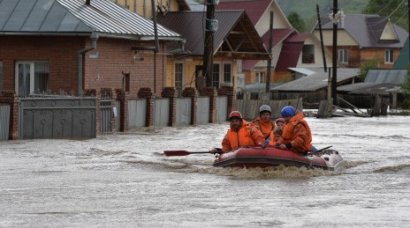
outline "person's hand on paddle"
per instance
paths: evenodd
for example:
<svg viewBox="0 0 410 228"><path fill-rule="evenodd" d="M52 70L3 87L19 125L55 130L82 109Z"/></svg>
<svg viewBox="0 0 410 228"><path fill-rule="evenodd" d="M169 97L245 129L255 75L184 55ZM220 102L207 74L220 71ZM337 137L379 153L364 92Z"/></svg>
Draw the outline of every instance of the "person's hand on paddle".
<svg viewBox="0 0 410 228"><path fill-rule="evenodd" d="M216 154L221 154L222 152L223 151L219 148L211 148L213 149L209 150L209 153Z"/></svg>

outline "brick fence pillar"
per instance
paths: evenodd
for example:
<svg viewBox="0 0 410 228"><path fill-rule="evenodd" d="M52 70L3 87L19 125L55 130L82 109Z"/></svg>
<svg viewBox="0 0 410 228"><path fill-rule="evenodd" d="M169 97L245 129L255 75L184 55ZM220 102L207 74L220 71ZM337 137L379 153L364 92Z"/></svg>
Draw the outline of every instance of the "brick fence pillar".
<svg viewBox="0 0 410 228"><path fill-rule="evenodd" d="M216 119L216 100L217 92L215 88L207 87L208 88L203 88L200 92L201 96L208 96L210 100L209 107L209 123L215 123Z"/></svg>
<svg viewBox="0 0 410 228"><path fill-rule="evenodd" d="M19 112L20 100L18 96L13 92L15 91L4 91L0 93L0 103L5 103L10 105L10 109L9 130L9 139L14 140L18 139L19 137L18 124L19 126Z"/></svg>
<svg viewBox="0 0 410 228"><path fill-rule="evenodd" d="M228 115L234 110L236 110L235 100L235 96L233 87L229 87L226 86L222 87L218 90L218 95L221 96L227 96L227 115ZM228 119L228 116L226 116L226 119Z"/></svg>
<svg viewBox="0 0 410 228"><path fill-rule="evenodd" d="M147 100L146 111L146 118L145 125L146 127L150 127L153 126L153 113L154 99L153 94L151 90L151 88L145 87L146 88L141 88L138 92L138 97L140 98L144 98Z"/></svg>
<svg viewBox="0 0 410 228"><path fill-rule="evenodd" d="M176 89L173 87L165 87L162 92L161 95L162 97L170 99L169 100L169 111L168 122L168 126L175 126L176 122Z"/></svg>
<svg viewBox="0 0 410 228"><path fill-rule="evenodd" d="M197 115L196 117L197 107L198 92L195 88L191 87L188 87L183 90L182 95L184 97L190 97L191 99L191 120L190 124L192 125L196 125L197 121Z"/></svg>
<svg viewBox="0 0 410 228"><path fill-rule="evenodd" d="M128 131L128 98L126 95L124 90L120 89L116 89L117 99L120 103L120 119L119 123L115 123L120 125L120 131L123 132Z"/></svg>

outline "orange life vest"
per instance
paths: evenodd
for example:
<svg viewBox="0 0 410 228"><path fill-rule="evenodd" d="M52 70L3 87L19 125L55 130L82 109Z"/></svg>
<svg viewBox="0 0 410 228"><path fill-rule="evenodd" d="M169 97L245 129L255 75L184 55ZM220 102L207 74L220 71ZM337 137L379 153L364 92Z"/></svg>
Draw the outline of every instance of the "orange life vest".
<svg viewBox="0 0 410 228"><path fill-rule="evenodd" d="M271 135L269 134L273 131L274 127L275 126L273 121L265 122L264 122L259 118L261 117L257 117L253 122L253 123L257 129L259 129L262 133L265 139L266 139Z"/></svg>
<svg viewBox="0 0 410 228"><path fill-rule="evenodd" d="M247 123L244 119L241 127L238 132L228 129L228 130L222 142L222 150L225 152L237 149L237 148L247 146L253 146L264 143L264 139L262 133L251 123Z"/></svg>
<svg viewBox="0 0 410 228"><path fill-rule="evenodd" d="M282 138L281 140L283 144L290 143L292 143L292 149L297 151L299 152L303 152L310 151L312 147L311 142L312 142L312 138L310 129L307 123L304 119L303 113L299 112L293 117L289 120L289 122L284 125L283 130Z"/></svg>

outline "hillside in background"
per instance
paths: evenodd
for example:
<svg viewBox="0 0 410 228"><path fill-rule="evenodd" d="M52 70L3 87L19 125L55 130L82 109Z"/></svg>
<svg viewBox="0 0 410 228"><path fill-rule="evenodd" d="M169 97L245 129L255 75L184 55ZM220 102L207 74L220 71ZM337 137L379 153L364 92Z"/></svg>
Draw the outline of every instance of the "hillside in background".
<svg viewBox="0 0 410 228"><path fill-rule="evenodd" d="M291 11L298 13L305 22L307 26L307 30L310 30L316 20L316 4L320 5L319 6L320 12L322 16L330 14L333 6L333 0L277 0L277 2L281 7L285 14L288 15ZM338 0L339 9L344 9L345 14L362 13L367 4L370 0Z"/></svg>

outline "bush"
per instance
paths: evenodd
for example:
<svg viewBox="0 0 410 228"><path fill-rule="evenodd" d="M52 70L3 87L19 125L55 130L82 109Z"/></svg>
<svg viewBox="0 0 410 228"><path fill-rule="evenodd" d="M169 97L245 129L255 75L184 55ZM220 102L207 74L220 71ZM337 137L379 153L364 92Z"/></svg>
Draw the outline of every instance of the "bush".
<svg viewBox="0 0 410 228"><path fill-rule="evenodd" d="M371 69L377 68L378 64L378 60L377 59L373 59L371 60L367 60L365 61L361 64L360 69L359 77L363 82L365 78L370 68Z"/></svg>

